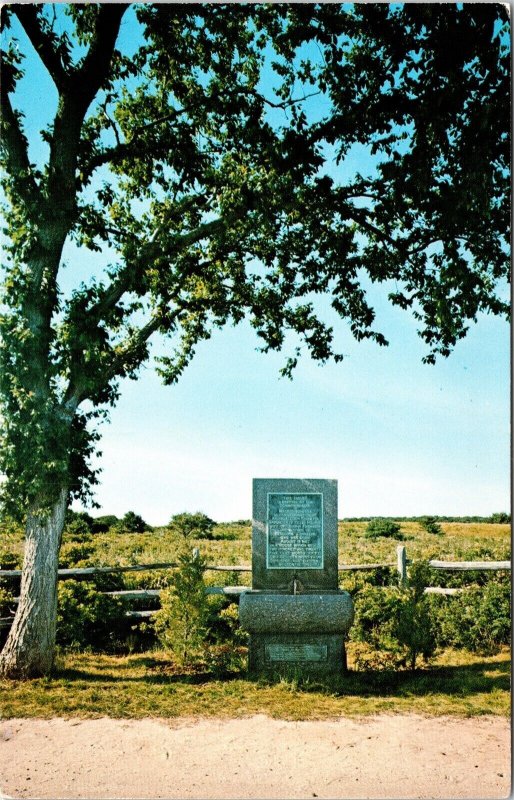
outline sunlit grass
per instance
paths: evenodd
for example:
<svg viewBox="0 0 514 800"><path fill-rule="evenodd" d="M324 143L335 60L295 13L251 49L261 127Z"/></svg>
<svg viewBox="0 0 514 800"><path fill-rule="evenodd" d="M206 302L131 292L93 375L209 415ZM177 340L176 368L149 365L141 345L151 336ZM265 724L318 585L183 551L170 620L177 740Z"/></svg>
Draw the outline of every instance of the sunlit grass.
<svg viewBox="0 0 514 800"><path fill-rule="evenodd" d="M396 563L396 549L398 544L405 544L409 559L474 560L505 560L510 558L510 526L506 524L445 522L440 523L443 533L439 535L430 534L423 530L418 522L400 522L402 539L385 538L371 539L365 536L367 521L347 522L339 521L339 562L346 564L373 563ZM117 565L122 566L158 562L170 562L176 558L180 543L170 529L164 527L142 534L110 532L91 536L88 544L94 550L86 560L88 564ZM195 539L190 541L190 547L200 547L202 553L210 564L251 565L251 524L221 523L214 528L215 540ZM21 555L23 547L23 534L21 530L2 531L2 549ZM126 578L140 584L141 576ZM70 541L65 532L64 542Z"/></svg>
<svg viewBox="0 0 514 800"><path fill-rule="evenodd" d="M352 643L348 648L350 673L331 682L282 680L275 683L248 681L244 673L218 678L211 674L185 675L175 670L169 654L155 652L125 656L86 653L61 655L53 677L26 682L0 682L0 715L4 717L91 717L106 716L127 718L193 716L241 717L258 712L286 719L309 719L388 712L471 715L510 713L510 655L507 649L492 658L449 649L440 654L429 669L420 669L413 675L406 672L356 672ZM474 560L503 560L510 557L510 526L484 523L441 523L442 535L428 534L415 522L401 522L402 540L365 538L366 522L339 522L339 562L349 564L375 562L395 564L397 544L405 544L409 559ZM164 528L142 534L118 533L97 534L90 537L91 554L82 564L125 565L175 561L180 546L171 530ZM209 564L251 565L251 525L217 525L214 540L192 540L189 546L199 546ZM164 585L170 572L129 573L115 577L126 587ZM250 573L206 572L206 582L216 585L249 583ZM10 532L2 541L3 550L20 553L22 548L22 532ZM354 581L353 587L371 573L341 573L341 584Z"/></svg>
<svg viewBox="0 0 514 800"><path fill-rule="evenodd" d="M491 714L507 716L510 710L510 653L506 649L492 658L452 651L444 652L431 668L418 670L414 675L407 672L349 672L346 676L325 682L318 679L303 682L281 679L275 682L247 680L244 673L217 678L207 674L185 675L175 670L169 655L159 652L119 657L100 654L66 654L61 656L53 677L29 681L0 681L0 709L2 717L102 717L128 718L194 716L238 717L259 713L282 719L318 719L344 715L365 715L386 712L418 713L430 715L472 715Z"/></svg>
<svg viewBox="0 0 514 800"><path fill-rule="evenodd" d="M339 561L346 564L367 563L396 563L396 549L399 544L405 545L409 559L468 560L505 560L510 558L510 526L505 524L477 523L441 523L442 535L431 534L423 530L418 522L401 522L400 527L401 539L386 538L370 539L365 536L367 522L339 522Z"/></svg>

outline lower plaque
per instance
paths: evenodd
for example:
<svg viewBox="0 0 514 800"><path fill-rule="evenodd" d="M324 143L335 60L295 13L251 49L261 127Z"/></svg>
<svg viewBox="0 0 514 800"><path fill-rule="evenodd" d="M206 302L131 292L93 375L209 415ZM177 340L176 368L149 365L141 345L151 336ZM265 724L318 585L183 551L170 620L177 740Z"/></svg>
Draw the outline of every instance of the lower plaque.
<svg viewBox="0 0 514 800"><path fill-rule="evenodd" d="M286 662L302 662L307 661L314 662L327 661L327 645L303 644L270 644L265 646L265 656L267 661Z"/></svg>

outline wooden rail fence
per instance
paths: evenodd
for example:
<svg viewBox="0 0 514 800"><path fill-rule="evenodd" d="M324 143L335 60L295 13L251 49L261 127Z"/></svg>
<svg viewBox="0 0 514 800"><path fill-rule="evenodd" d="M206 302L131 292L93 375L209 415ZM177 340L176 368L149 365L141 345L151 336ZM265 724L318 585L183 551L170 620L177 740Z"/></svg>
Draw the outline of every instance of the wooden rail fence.
<svg viewBox="0 0 514 800"><path fill-rule="evenodd" d="M73 568L58 569L58 579L64 579L109 573L142 572L157 570L177 569L180 565L175 562L166 562L140 565ZM433 569L443 571L498 571L511 570L511 561L480 561L474 562L431 560L427 563ZM406 547L400 544L397 548L397 562L350 564L338 564L338 571L365 571L396 567L401 584L406 585L408 581L408 564L412 562L407 557ZM160 597L161 589L108 590L102 594L119 597L128 600L154 599ZM250 587L243 585L234 586L209 586L205 588L208 595L223 595L237 598ZM252 572L252 567L248 565L206 565L205 571L237 572ZM424 590L428 594L438 594L453 596L461 592L462 588L428 587ZM155 614L156 610L125 611L127 617L136 620L142 620L150 618ZM21 570L0 570L0 578L21 578ZM11 626L13 616L0 618L0 629ZM19 598L15 598L14 603L18 602Z"/></svg>

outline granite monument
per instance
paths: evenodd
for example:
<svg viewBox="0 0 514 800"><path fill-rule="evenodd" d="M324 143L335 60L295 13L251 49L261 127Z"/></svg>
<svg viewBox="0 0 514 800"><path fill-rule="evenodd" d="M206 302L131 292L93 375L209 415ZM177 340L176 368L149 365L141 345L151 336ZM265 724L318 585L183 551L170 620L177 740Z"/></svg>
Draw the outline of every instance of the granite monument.
<svg viewBox="0 0 514 800"><path fill-rule="evenodd" d="M338 586L337 481L316 479L253 479L252 588L240 597L240 625L250 633L249 654L249 673L255 675L293 670L297 672L311 674L328 674L342 672L345 667L344 638L353 620L353 605L350 595Z"/></svg>

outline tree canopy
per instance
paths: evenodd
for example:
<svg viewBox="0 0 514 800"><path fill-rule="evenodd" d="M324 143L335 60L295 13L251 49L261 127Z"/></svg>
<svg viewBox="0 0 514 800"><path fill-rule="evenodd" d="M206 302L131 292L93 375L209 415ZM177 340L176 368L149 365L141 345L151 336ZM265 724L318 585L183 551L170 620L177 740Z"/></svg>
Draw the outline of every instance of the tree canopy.
<svg viewBox="0 0 514 800"><path fill-rule="evenodd" d="M303 348L320 361L343 358L334 345L333 321L321 319L314 298L324 294L355 337L387 344L365 295L365 281L385 282L391 302L414 313L427 348L425 361L447 355L479 312L508 313L496 290L509 273L509 66L507 9L499 4L363 4L334 4L191 4L9 5L3 11L2 141L8 237L2 322L1 387L5 426L1 468L6 476L3 496L12 513L47 504L64 485L73 496L85 499L96 478L89 461L97 439L90 422L116 401L120 378L134 376L149 356L150 337L161 333L172 341L158 368L167 384L176 381L212 328L249 317L266 350L283 348L293 332L298 339L286 356L283 374L290 375ZM37 53L58 93L53 118L39 136L49 149L46 164L30 162L30 109L18 104L18 86ZM65 296L60 293L63 246L68 241L104 255L104 268ZM376 166L366 174L344 172L345 159L356 144L366 147ZM130 48L118 43L122 23L133 33Z"/></svg>

